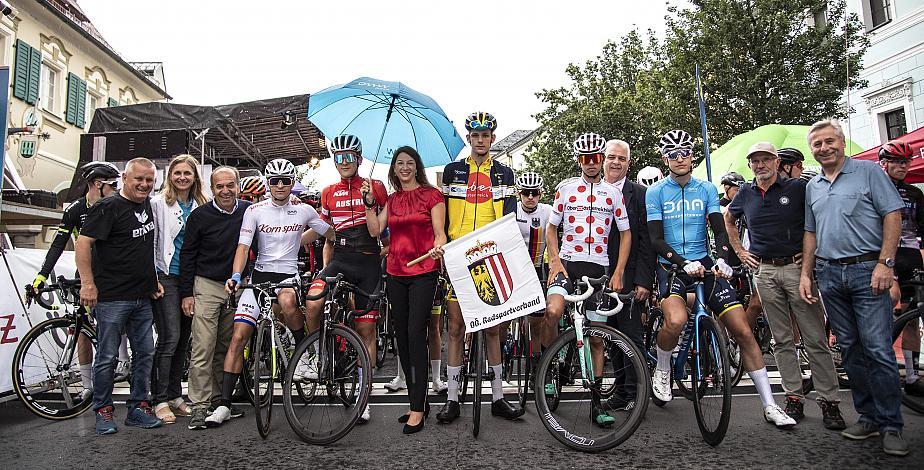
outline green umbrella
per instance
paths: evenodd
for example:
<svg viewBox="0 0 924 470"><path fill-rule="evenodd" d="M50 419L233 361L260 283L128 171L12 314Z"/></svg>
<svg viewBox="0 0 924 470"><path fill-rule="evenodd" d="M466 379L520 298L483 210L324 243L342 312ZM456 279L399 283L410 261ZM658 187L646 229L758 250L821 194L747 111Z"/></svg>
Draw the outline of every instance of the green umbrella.
<svg viewBox="0 0 924 470"><path fill-rule="evenodd" d="M777 149L788 147L799 149L806 157L804 164L805 169L818 170L819 164L813 159L807 143L807 134L810 126L796 125L780 125L774 124L763 126L748 132L736 136L711 153L712 173L713 177L712 181L717 187L721 188L720 182L723 175L732 171L739 173L747 180L751 180L753 176L745 158L748 150L755 142L766 141L772 143ZM846 155L853 155L863 151L862 147L849 140L845 151ZM706 179L706 169L704 161L694 169L693 174L697 178Z"/></svg>

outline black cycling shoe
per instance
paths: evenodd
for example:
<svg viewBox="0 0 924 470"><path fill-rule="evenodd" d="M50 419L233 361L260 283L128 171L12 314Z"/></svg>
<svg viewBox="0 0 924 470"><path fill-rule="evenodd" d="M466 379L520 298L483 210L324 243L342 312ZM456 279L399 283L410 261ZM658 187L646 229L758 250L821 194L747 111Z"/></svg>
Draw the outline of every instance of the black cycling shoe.
<svg viewBox="0 0 924 470"><path fill-rule="evenodd" d="M447 424L452 422L460 416L460 406L458 401L449 400L443 406L436 416L438 422L442 424Z"/></svg>
<svg viewBox="0 0 924 470"><path fill-rule="evenodd" d="M914 382L910 384L905 384L904 389L906 394L912 396L924 396L924 379L920 378Z"/></svg>
<svg viewBox="0 0 924 470"><path fill-rule="evenodd" d="M505 398L501 398L492 403L491 410L492 415L504 418L509 420L513 420L518 418L525 414L525 409L510 404Z"/></svg>

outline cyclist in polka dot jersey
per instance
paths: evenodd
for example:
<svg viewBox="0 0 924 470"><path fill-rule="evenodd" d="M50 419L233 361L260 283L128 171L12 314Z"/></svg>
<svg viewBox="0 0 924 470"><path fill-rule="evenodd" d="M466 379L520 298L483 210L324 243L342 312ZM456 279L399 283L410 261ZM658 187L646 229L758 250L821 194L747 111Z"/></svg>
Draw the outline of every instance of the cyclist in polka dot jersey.
<svg viewBox="0 0 924 470"><path fill-rule="evenodd" d="M599 278L607 272L609 265L607 246L611 235L620 237L618 261L610 279L610 288L617 292L622 290L623 277L631 246L631 234L623 195L617 187L602 180L602 169L606 139L596 134L588 133L580 136L574 143L574 149L581 171L581 176L565 180L557 188L546 233L549 262L549 285L546 312L542 329L542 348L549 346L558 334L558 324L566 305L564 294L573 293L573 282L584 276ZM604 359L601 341L591 338L591 351L596 379L602 381ZM597 425L603 427L612 425L615 419L609 415L595 397L590 419ZM587 321L605 324L607 318L597 313L601 296L596 294L585 302ZM563 239L559 249L558 228L561 224ZM620 234L610 234L613 220Z"/></svg>

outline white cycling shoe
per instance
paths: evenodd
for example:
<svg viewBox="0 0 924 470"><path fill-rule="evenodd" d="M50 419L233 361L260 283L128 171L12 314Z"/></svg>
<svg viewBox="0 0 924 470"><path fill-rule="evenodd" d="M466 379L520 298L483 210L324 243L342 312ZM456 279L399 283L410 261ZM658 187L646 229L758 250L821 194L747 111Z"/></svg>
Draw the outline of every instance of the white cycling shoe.
<svg viewBox="0 0 924 470"><path fill-rule="evenodd" d="M767 406L764 410L764 417L766 421L771 423L780 429L791 429L796 425L796 421L788 415L777 405L773 404L774 405Z"/></svg>
<svg viewBox="0 0 924 470"><path fill-rule="evenodd" d="M448 389L447 383L442 381L440 377L436 377L432 382L431 388L434 394L443 394L447 393Z"/></svg>
<svg viewBox="0 0 924 470"><path fill-rule="evenodd" d="M318 380L317 365L305 361L301 361L296 366L296 368L293 374L293 380L297 382L305 382Z"/></svg>
<svg viewBox="0 0 924 470"><path fill-rule="evenodd" d="M406 381L399 376L396 376L389 382L384 385L384 388L388 390L388 392L393 393L406 389L407 387Z"/></svg>
<svg viewBox="0 0 924 470"><path fill-rule="evenodd" d="M654 397L663 402L668 402L672 400L672 391L670 371L664 371L656 369L652 378L652 390Z"/></svg>

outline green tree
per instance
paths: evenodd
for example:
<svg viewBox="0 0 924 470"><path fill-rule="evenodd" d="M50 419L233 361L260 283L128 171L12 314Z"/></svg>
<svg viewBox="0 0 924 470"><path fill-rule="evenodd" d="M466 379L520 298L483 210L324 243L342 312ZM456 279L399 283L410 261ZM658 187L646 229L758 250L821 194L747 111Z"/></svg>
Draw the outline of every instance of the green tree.
<svg viewBox="0 0 924 470"><path fill-rule="evenodd" d="M577 174L577 167L571 155L570 144L581 132L597 132L608 138L621 138L631 144L633 163L630 176L646 165L662 166L656 142L665 131L678 128L698 135L700 126L694 79L694 65L700 66L712 148L739 134L768 123L810 123L825 117L847 114L840 102L849 82L851 88L866 86L859 78L860 62L868 44L860 19L846 13L845 0L694 0L686 7L670 5L663 40L650 31L642 35L636 29L604 46L601 55L580 65L570 64L566 70L571 83L563 88L541 90L537 96L547 107L535 116L541 127L527 156L528 167L544 176L549 197L558 181ZM817 24L813 19L826 12L826 21Z"/></svg>

